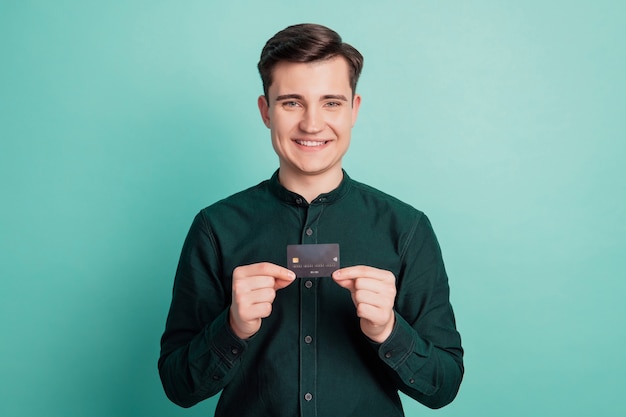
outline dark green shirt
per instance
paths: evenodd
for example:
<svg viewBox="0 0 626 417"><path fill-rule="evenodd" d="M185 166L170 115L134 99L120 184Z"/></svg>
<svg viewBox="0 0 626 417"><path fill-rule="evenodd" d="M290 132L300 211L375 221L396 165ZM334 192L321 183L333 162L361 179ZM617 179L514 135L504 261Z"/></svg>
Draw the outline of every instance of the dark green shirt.
<svg viewBox="0 0 626 417"><path fill-rule="evenodd" d="M428 219L423 213L392 197L351 179L344 172L344 180L335 191L319 196L309 204L300 196L280 186L276 172L271 179L205 208L196 216L185 242L176 275L171 306L161 344L159 371L166 394L177 405L189 407L222 391L215 415L232 417L259 416L278 417L311 416L324 417L403 416L398 389L430 408L439 408L451 402L457 393L463 375L462 348L449 298L449 286L439 246ZM287 266L286 245L311 243L339 243L341 267L367 265L393 272L396 277L397 295L395 304L396 324L388 340L381 344L374 343L362 333L349 291L340 287L329 277L298 279L277 293L271 316L263 320L259 333L244 341L233 335L228 323L233 268L262 261Z"/></svg>

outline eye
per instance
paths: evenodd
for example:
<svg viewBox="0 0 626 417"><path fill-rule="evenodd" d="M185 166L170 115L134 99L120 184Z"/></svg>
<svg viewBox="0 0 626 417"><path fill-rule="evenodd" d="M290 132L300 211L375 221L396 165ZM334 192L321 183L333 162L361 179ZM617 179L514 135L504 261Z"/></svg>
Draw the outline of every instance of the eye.
<svg viewBox="0 0 626 417"><path fill-rule="evenodd" d="M288 108L295 108L300 106L300 104L298 102L294 101L285 101L282 103L283 107Z"/></svg>
<svg viewBox="0 0 626 417"><path fill-rule="evenodd" d="M335 101L331 101L329 102L325 103L326 107L335 108L340 107L342 105L341 102Z"/></svg>

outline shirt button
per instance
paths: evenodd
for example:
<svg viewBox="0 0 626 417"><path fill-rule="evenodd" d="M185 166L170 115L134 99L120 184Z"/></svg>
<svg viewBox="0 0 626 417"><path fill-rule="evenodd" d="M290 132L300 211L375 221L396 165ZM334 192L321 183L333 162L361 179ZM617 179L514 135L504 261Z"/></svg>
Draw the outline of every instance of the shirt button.
<svg viewBox="0 0 626 417"><path fill-rule="evenodd" d="M302 204L303 200L301 198L297 198L295 201L298 205Z"/></svg>
<svg viewBox="0 0 626 417"><path fill-rule="evenodd" d="M313 282L311 280L307 280L304 285L305 285L306 288L309 289L313 286Z"/></svg>
<svg viewBox="0 0 626 417"><path fill-rule="evenodd" d="M306 393L304 397L305 400L307 401L311 401L313 397L311 393Z"/></svg>
<svg viewBox="0 0 626 417"><path fill-rule="evenodd" d="M312 341L312 337L308 335L304 338L305 343L310 344Z"/></svg>
<svg viewBox="0 0 626 417"><path fill-rule="evenodd" d="M233 355L237 355L239 353L239 349L235 347L233 347L231 348L231 352Z"/></svg>
<svg viewBox="0 0 626 417"><path fill-rule="evenodd" d="M386 352L384 356L388 359L392 357L392 352L388 351L390 352Z"/></svg>
<svg viewBox="0 0 626 417"><path fill-rule="evenodd" d="M313 234L313 230L310 228L308 228L305 233L308 235L306 236L311 236Z"/></svg>
<svg viewBox="0 0 626 417"><path fill-rule="evenodd" d="M409 381L410 384L414 384L415 380L412 378L410 378Z"/></svg>

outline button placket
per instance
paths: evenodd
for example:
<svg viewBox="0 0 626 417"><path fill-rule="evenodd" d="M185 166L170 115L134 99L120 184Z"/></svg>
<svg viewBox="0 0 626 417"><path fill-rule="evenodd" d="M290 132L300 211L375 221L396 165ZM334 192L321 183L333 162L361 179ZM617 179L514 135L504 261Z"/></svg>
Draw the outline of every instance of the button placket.
<svg viewBox="0 0 626 417"><path fill-rule="evenodd" d="M302 398L306 401L301 401L301 416L316 416L314 395L317 383L316 378L317 373L316 350L316 345L315 340L316 336L317 316L317 286L315 280L303 280L300 287L300 344L300 386Z"/></svg>
<svg viewBox="0 0 626 417"><path fill-rule="evenodd" d="M317 415L316 408L317 364L316 359L317 355L316 351L317 303L317 282L315 278L301 281L300 288L300 384L301 405L301 416L313 416ZM306 207L306 218L301 233L302 244L317 244L318 228L318 221L323 209L321 205L313 205Z"/></svg>
<svg viewBox="0 0 626 417"><path fill-rule="evenodd" d="M300 242L303 244L313 244L317 243L318 231L318 227L319 219L323 211L324 206L319 204L309 205L306 209L306 218L305 222L303 226L301 237L302 241Z"/></svg>

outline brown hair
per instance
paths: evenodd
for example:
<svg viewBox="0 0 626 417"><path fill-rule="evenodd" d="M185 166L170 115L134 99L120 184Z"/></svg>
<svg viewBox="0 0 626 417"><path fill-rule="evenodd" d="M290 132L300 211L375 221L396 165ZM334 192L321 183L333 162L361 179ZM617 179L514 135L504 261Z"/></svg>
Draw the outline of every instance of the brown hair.
<svg viewBox="0 0 626 417"><path fill-rule="evenodd" d="M338 33L324 26L315 24L299 24L288 27L277 33L267 41L261 53L261 57L257 66L263 83L264 94L268 98L268 90L272 83L272 71L276 64L282 61L307 63L329 59L339 56L345 57L349 67L349 78L353 96L363 65L363 56L352 46L343 42Z"/></svg>

